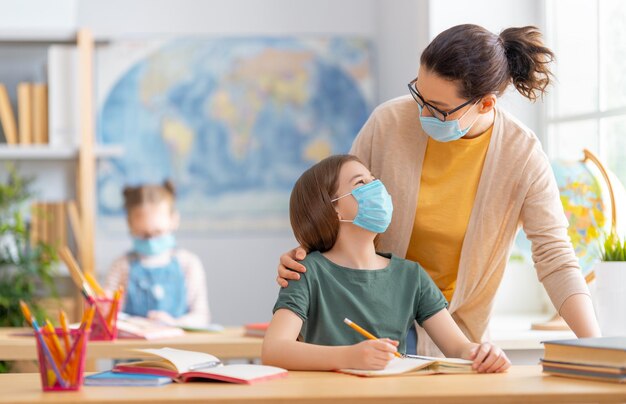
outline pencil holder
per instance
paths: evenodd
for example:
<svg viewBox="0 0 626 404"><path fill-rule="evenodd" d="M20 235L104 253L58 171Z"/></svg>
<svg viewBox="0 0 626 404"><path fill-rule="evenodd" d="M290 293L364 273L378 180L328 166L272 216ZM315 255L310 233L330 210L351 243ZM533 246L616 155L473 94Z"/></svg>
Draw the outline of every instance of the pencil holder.
<svg viewBox="0 0 626 404"><path fill-rule="evenodd" d="M91 329L90 341L106 341L115 340L117 337L117 320L119 308L118 304L119 302L114 299L106 297L96 297L91 300L86 302L88 306L94 305L96 306L96 310Z"/></svg>
<svg viewBox="0 0 626 404"><path fill-rule="evenodd" d="M67 336L62 329L56 328L56 342L53 338L53 334L45 330L41 330L35 332L37 344L37 352L42 386L43 392L56 391L74 391L79 390L83 383L86 349L89 332L85 332L83 329L71 330Z"/></svg>

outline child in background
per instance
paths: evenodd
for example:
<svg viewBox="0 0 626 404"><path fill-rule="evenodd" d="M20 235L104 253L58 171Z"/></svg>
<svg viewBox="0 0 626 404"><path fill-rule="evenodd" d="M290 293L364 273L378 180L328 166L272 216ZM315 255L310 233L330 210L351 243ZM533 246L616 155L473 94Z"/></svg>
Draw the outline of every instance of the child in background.
<svg viewBox="0 0 626 404"><path fill-rule="evenodd" d="M135 187L126 187L123 192L128 223L133 243L132 251L116 260L112 265L107 278L106 286L108 290L115 290L122 285L125 290L125 300L122 306L125 313L136 316L140 316L175 325L205 326L209 324L210 318L204 269L198 257L189 251L177 248L173 233L179 226L179 214L175 209L175 188L168 180L161 185L143 185Z"/></svg>
<svg viewBox="0 0 626 404"><path fill-rule="evenodd" d="M306 171L295 184L290 201L290 218L295 237L308 254L303 262L307 269L299 282L292 282L280 291L271 323L265 335L262 353L263 363L293 370L331 370L343 368L366 369L383 369L397 352L405 350L405 335L416 319L446 356L463 358L473 361L473 368L479 372L503 372L511 365L501 349L488 343L471 343L449 314L444 296L419 264L388 254L375 252L375 236L385 231L390 223L393 209L390 196L381 182L374 179L369 171L355 156L340 155L327 158ZM381 339L367 340L343 323L343 318L349 318Z"/></svg>

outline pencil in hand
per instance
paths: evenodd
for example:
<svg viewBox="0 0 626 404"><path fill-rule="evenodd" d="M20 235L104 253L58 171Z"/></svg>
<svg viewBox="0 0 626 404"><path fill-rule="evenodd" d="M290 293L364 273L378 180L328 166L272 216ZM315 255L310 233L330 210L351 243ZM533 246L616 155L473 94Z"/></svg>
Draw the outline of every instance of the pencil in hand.
<svg viewBox="0 0 626 404"><path fill-rule="evenodd" d="M371 340L375 340L380 339L375 336L352 321L348 318L344 318L344 323L346 324L358 332L365 337ZM402 358L402 356L399 352L395 351L394 355L399 358Z"/></svg>

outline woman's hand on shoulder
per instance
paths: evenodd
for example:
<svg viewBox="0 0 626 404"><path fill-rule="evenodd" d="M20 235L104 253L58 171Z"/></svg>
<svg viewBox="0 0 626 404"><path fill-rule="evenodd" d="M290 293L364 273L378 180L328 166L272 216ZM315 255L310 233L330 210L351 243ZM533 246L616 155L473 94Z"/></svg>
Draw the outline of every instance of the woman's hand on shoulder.
<svg viewBox="0 0 626 404"><path fill-rule="evenodd" d="M512 364L502 349L497 346L487 342L479 344L472 343L468 345L462 356L465 359L473 361L472 368L479 373L498 373L506 371Z"/></svg>
<svg viewBox="0 0 626 404"><path fill-rule="evenodd" d="M306 268L298 262L304 259L307 255L305 250L301 247L297 247L282 255L278 267L278 275L276 279L277 283L283 288L288 286L288 280L300 280L300 274L306 272Z"/></svg>

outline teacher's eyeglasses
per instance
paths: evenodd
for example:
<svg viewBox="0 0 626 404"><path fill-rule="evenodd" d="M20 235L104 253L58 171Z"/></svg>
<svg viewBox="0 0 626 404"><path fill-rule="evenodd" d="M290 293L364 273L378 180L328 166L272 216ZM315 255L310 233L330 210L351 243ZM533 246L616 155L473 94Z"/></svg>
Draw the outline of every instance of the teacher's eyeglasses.
<svg viewBox="0 0 626 404"><path fill-rule="evenodd" d="M474 101L476 98L471 99L467 101L455 108L451 110L446 112L441 110L425 101L424 99L418 91L415 86L418 79L417 77L408 84L409 90L414 99L421 108L427 107L432 116L441 121L444 122L446 121L447 117Z"/></svg>

